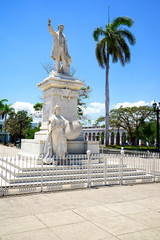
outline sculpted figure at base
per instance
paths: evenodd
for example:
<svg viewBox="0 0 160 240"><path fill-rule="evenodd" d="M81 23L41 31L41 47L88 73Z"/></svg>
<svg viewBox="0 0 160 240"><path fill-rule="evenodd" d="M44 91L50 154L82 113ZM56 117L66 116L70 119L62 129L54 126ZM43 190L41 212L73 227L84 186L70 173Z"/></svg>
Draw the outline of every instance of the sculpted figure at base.
<svg viewBox="0 0 160 240"><path fill-rule="evenodd" d="M82 130L82 127L79 121L75 120L70 122L60 115L61 108L57 103L54 109L53 113L50 117L48 121L48 132L44 147L44 152L43 150L44 158L44 163L48 164L53 163L53 157L65 159L65 157L67 154L67 139L72 140L77 138L80 134Z"/></svg>
<svg viewBox="0 0 160 240"><path fill-rule="evenodd" d="M52 163L51 158L53 158L53 156L60 157L64 157L67 151L67 143L65 135L65 129L68 123L68 121L60 115L60 110L61 110L59 105L56 105L53 113L49 119L48 122L48 133L47 138L45 143L44 152L44 158L46 163Z"/></svg>
<svg viewBox="0 0 160 240"><path fill-rule="evenodd" d="M70 74L70 70L69 70L71 62L71 58L68 52L67 44L65 36L62 32L63 32L64 28L64 27L61 23L58 27L59 32L54 31L52 27L51 26L51 21L52 20L48 19L48 26L49 30L52 35L54 39L54 42L51 54L51 56L56 62L56 72L60 73L69 74ZM60 62L62 62L61 68L60 66Z"/></svg>

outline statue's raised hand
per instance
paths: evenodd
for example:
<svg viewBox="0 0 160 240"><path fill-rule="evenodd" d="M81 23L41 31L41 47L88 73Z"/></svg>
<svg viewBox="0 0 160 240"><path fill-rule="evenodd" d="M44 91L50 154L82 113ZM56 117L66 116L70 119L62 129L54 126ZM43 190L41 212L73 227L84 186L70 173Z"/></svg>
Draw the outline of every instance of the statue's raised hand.
<svg viewBox="0 0 160 240"><path fill-rule="evenodd" d="M51 24L51 19L49 17L48 22L48 26L52 25Z"/></svg>

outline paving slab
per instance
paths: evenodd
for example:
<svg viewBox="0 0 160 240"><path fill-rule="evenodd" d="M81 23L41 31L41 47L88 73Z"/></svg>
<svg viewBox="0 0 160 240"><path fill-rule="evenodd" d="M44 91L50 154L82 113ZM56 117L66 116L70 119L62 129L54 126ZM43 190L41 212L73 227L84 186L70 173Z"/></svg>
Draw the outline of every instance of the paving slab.
<svg viewBox="0 0 160 240"><path fill-rule="evenodd" d="M93 220L94 219L106 217L106 218L108 217L112 217L117 215L121 215L118 212L111 210L103 206L95 206L91 207L88 207L76 209L72 210L75 212L87 219L89 220Z"/></svg>
<svg viewBox="0 0 160 240"><path fill-rule="evenodd" d="M93 220L93 221L96 225L100 227L111 234L115 235L116 236L122 234L133 232L141 230L147 229L148 227L140 223L135 220L129 218L125 216L121 215L122 216L117 216L110 218L104 218Z"/></svg>
<svg viewBox="0 0 160 240"><path fill-rule="evenodd" d="M75 223L85 221L85 219L77 214L69 210L64 210L66 211L60 211L54 212L47 214L42 214L36 215L37 217L38 218L49 227L57 226L62 225Z"/></svg>
<svg viewBox="0 0 160 240"><path fill-rule="evenodd" d="M37 240L45 239L62 240L98 240L137 239L160 239L160 183L153 184L144 184L125 186L112 186L96 187L88 189L83 189L67 191L62 191L43 193L18 195L14 196L0 197L0 239L3 240L15 240L24 239L28 240L32 239Z"/></svg>
<svg viewBox="0 0 160 240"><path fill-rule="evenodd" d="M67 225L60 226L51 228L51 230L55 233L63 240L98 240L106 238L112 237L112 235L108 233L94 224L88 221L84 221L86 222L83 222Z"/></svg>
<svg viewBox="0 0 160 240"><path fill-rule="evenodd" d="M43 230L38 230L26 232L15 234L8 235L0 238L3 240L41 240L39 239L48 240L60 240L60 238L55 235L57 234L55 234L49 229L41 229Z"/></svg>
<svg viewBox="0 0 160 240"><path fill-rule="evenodd" d="M113 210L117 212L119 212L119 214L127 214L141 212L150 210L148 208L138 205L132 202L125 201L125 202L116 203L110 204L105 204L104 206L108 208L109 209Z"/></svg>
<svg viewBox="0 0 160 240"><path fill-rule="evenodd" d="M160 238L160 232L157 231L153 229L149 229L149 230L140 231L136 232L123 235L117 237L121 240L159 240Z"/></svg>
<svg viewBox="0 0 160 240"><path fill-rule="evenodd" d="M11 218L0 220L0 236L3 236L9 234L18 233L27 231L31 231L33 230L46 228L46 226L34 216L24 216L26 217L12 218Z"/></svg>
<svg viewBox="0 0 160 240"><path fill-rule="evenodd" d="M158 211L156 210L160 211L160 197L152 198L153 197L149 198L138 200L133 201L133 203L138 205L141 206L148 208L148 209Z"/></svg>
<svg viewBox="0 0 160 240"><path fill-rule="evenodd" d="M108 237L110 238L100 239L101 240L119 240L119 238L115 237Z"/></svg>
<svg viewBox="0 0 160 240"><path fill-rule="evenodd" d="M151 228L160 227L160 212L158 212L150 210L150 211L135 213L136 214L132 214L126 215L130 218L136 220L136 221L146 225L147 226Z"/></svg>

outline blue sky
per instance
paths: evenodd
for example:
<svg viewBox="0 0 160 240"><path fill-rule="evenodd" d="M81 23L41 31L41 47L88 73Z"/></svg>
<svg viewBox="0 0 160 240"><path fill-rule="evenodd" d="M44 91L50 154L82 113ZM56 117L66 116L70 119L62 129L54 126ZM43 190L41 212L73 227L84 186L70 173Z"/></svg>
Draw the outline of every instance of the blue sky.
<svg viewBox="0 0 160 240"><path fill-rule="evenodd" d="M98 26L104 26L108 21L108 5L110 5L110 20L112 21L115 17L122 16L128 16L134 19L135 25L130 29L135 36L137 42L135 46L131 48L131 62L123 68L120 63L110 64L109 82L110 92L110 109L121 103L136 104L150 104L153 100L160 101L160 16L159 12L160 6L160 1L156 0L140 0L129 1L127 0L83 0L79 1L71 0L66 1L48 0L0 0L0 93L0 99L7 98L9 102L13 104L20 101L19 106L25 104L31 106L37 102L41 102L41 90L38 89L37 84L45 79L48 75L42 67L40 62L44 63L52 61L50 57L53 42L53 38L48 30L47 22L49 17L52 19L52 26L55 31L60 23L64 24L64 33L67 39L68 47L69 52L72 58L72 65L77 71L76 75L87 83L93 90L89 100L87 112L91 119L95 119L104 113L104 98L105 76L105 69L100 68L95 56L95 43L93 37L93 30Z"/></svg>

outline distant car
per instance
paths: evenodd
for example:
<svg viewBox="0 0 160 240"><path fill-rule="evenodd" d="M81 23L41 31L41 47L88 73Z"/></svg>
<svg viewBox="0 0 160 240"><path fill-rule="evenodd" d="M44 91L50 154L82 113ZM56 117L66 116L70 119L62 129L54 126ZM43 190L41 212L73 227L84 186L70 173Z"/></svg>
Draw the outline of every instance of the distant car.
<svg viewBox="0 0 160 240"><path fill-rule="evenodd" d="M131 143L125 142L127 143L124 143L125 146L131 146Z"/></svg>

